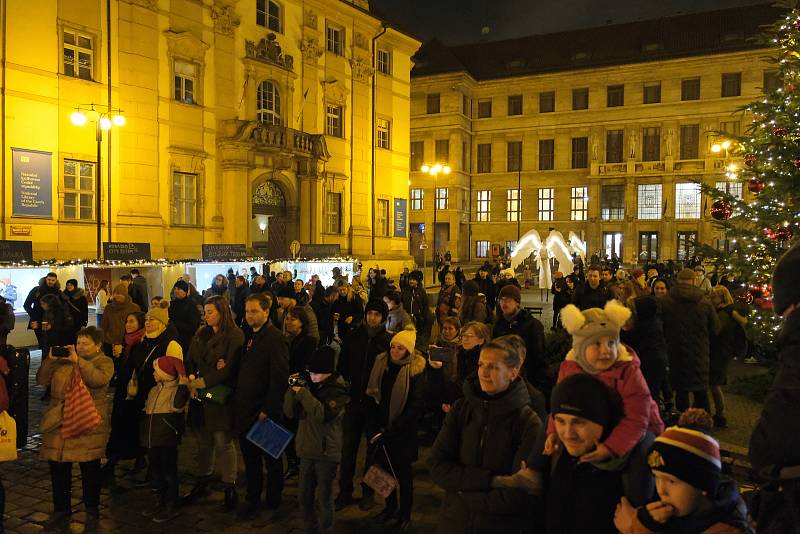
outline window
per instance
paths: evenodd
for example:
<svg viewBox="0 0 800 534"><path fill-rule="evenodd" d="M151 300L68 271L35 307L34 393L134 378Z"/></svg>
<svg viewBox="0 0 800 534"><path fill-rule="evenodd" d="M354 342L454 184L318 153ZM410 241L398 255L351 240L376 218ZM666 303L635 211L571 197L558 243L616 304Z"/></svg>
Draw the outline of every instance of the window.
<svg viewBox="0 0 800 534"><path fill-rule="evenodd" d="M449 163L449 139L444 139L440 140L435 140L435 158L437 163Z"/></svg>
<svg viewBox="0 0 800 534"><path fill-rule="evenodd" d="M538 217L540 221L552 221L554 213L554 188L540 188L538 191Z"/></svg>
<svg viewBox="0 0 800 534"><path fill-rule="evenodd" d="M471 172L471 145L466 142L462 142L462 170L465 172Z"/></svg>
<svg viewBox="0 0 800 534"><path fill-rule="evenodd" d="M472 116L471 115L470 110L471 112L471 102L467 95L462 95L462 114L468 117Z"/></svg>
<svg viewBox="0 0 800 534"><path fill-rule="evenodd" d="M486 222L490 221L491 192L488 190L481 190L477 192L476 217L476 222Z"/></svg>
<svg viewBox="0 0 800 534"><path fill-rule="evenodd" d="M658 161L660 158L660 128L654 127L643 128L642 133L642 161Z"/></svg>
<svg viewBox="0 0 800 534"><path fill-rule="evenodd" d="M571 190L571 220L576 221L583 221L587 220L588 214L588 187L573 187Z"/></svg>
<svg viewBox="0 0 800 534"><path fill-rule="evenodd" d="M476 257L483 258L488 257L489 250L490 246L490 242L487 240L480 240L476 242Z"/></svg>
<svg viewBox="0 0 800 534"><path fill-rule="evenodd" d="M477 144L477 159L478 157L477 166L478 166L477 173L487 173L491 172L491 144L488 143L484 144Z"/></svg>
<svg viewBox="0 0 800 534"><path fill-rule="evenodd" d="M341 105L327 104L326 109L326 135L342 138L344 137L343 117L343 109Z"/></svg>
<svg viewBox="0 0 800 534"><path fill-rule="evenodd" d="M638 257L640 263L645 263L649 261L654 261L658 259L658 232L640 232L639 237Z"/></svg>
<svg viewBox="0 0 800 534"><path fill-rule="evenodd" d="M740 121L721 121L720 124L719 130L721 133L733 136L740 136Z"/></svg>
<svg viewBox="0 0 800 534"><path fill-rule="evenodd" d="M682 125L680 128L680 160L686 160L697 159L699 156L699 125Z"/></svg>
<svg viewBox="0 0 800 534"><path fill-rule="evenodd" d="M282 32L281 16L281 6L276 2L269 0L257 0L256 5L256 21L257 25L263 26L272 31L280 33Z"/></svg>
<svg viewBox="0 0 800 534"><path fill-rule="evenodd" d="M572 94L572 110L583 110L588 109L589 105L589 88L580 88L578 89L573 89Z"/></svg>
<svg viewBox="0 0 800 534"><path fill-rule="evenodd" d="M743 197L742 182L720 181L721 182L716 182L715 187L716 189L734 197L742 201Z"/></svg>
<svg viewBox="0 0 800 534"><path fill-rule="evenodd" d="M426 114L433 114L440 113L440 93L433 93L431 94L427 94L426 99Z"/></svg>
<svg viewBox="0 0 800 534"><path fill-rule="evenodd" d="M645 184L637 186L637 217L641 220L657 220L661 219L662 213L662 184Z"/></svg>
<svg viewBox="0 0 800 534"><path fill-rule="evenodd" d="M492 116L492 100L480 100L478 103L478 118L488 118Z"/></svg>
<svg viewBox="0 0 800 534"><path fill-rule="evenodd" d="M681 83L681 101L700 100L700 78L692 78L688 79L683 79Z"/></svg>
<svg viewBox="0 0 800 534"><path fill-rule="evenodd" d="M675 215L676 219L699 219L701 212L701 189L700 184L694 183L677 183L675 186Z"/></svg>
<svg viewBox="0 0 800 534"><path fill-rule="evenodd" d="M340 56L344 54L344 28L337 26L328 24L326 28L326 50Z"/></svg>
<svg viewBox="0 0 800 534"><path fill-rule="evenodd" d="M410 144L410 149L411 153L410 158L410 172L419 171L424 163L424 141L412 141Z"/></svg>
<svg viewBox="0 0 800 534"><path fill-rule="evenodd" d="M198 174L179 172L173 172L173 179L172 194L173 198L172 215L172 221L173 225L192 226L197 225L198 197L197 191L198 185Z"/></svg>
<svg viewBox="0 0 800 534"><path fill-rule="evenodd" d="M606 149L606 163L619 163L623 162L624 152L624 130L607 130Z"/></svg>
<svg viewBox="0 0 800 534"><path fill-rule="evenodd" d="M505 243L506 250L507 254L511 254L514 250L516 248L517 242L516 240L506 240Z"/></svg>
<svg viewBox="0 0 800 534"><path fill-rule="evenodd" d="M175 100L187 104L197 104L195 89L198 79L198 65L180 60L175 60L174 65L174 88Z"/></svg>
<svg viewBox="0 0 800 534"><path fill-rule="evenodd" d="M606 221L615 220L623 220L625 211L625 185L605 185L601 187L601 219Z"/></svg>
<svg viewBox="0 0 800 534"><path fill-rule="evenodd" d="M63 33L63 74L69 76L87 80L92 80L93 68L93 37L71 30L65 29Z"/></svg>
<svg viewBox="0 0 800 534"><path fill-rule="evenodd" d="M721 97L732 97L741 95L741 73L726 73L722 74L721 87Z"/></svg>
<svg viewBox="0 0 800 534"><path fill-rule="evenodd" d="M390 138L391 122L387 119L380 118L376 118L377 142L377 147L384 149L390 149Z"/></svg>
<svg viewBox="0 0 800 534"><path fill-rule="evenodd" d="M435 193L435 204L437 210L444 210L448 209L448 188L436 188Z"/></svg>
<svg viewBox="0 0 800 534"><path fill-rule="evenodd" d="M341 234L341 193L331 192L326 192L326 229L325 227L326 233L337 234Z"/></svg>
<svg viewBox="0 0 800 534"><path fill-rule="evenodd" d="M522 104L523 102L522 95L512 95L508 97L508 115L511 116L518 115L522 115Z"/></svg>
<svg viewBox="0 0 800 534"><path fill-rule="evenodd" d="M522 141L512 141L507 143L507 172L514 172L521 171L522 163Z"/></svg>
<svg viewBox="0 0 800 534"><path fill-rule="evenodd" d="M257 89L257 117L260 122L264 124L270 124L281 125L281 106L280 95L276 86L273 82L265 81L260 83Z"/></svg>
<svg viewBox="0 0 800 534"><path fill-rule="evenodd" d="M382 49L378 49L376 56L376 65L377 71L383 74L390 75L392 74L392 54L390 50Z"/></svg>
<svg viewBox="0 0 800 534"><path fill-rule="evenodd" d="M539 112L544 113L555 112L555 92L553 91L539 93Z"/></svg>
<svg viewBox="0 0 800 534"><path fill-rule="evenodd" d="M518 189L507 190L507 202L506 207L507 221L512 222L517 222L521 216L521 191Z"/></svg>
<svg viewBox="0 0 800 534"><path fill-rule="evenodd" d="M643 104L661 103L661 83L651 83L649 84L645 84L643 88Z"/></svg>
<svg viewBox="0 0 800 534"><path fill-rule="evenodd" d="M624 105L624 85L611 85L607 87L607 107L618 107Z"/></svg>
<svg viewBox="0 0 800 534"><path fill-rule="evenodd" d="M64 219L88 221L94 220L95 168L95 162L90 162L64 159L63 184L64 189L63 214Z"/></svg>
<svg viewBox="0 0 800 534"><path fill-rule="evenodd" d="M678 261L685 261L690 259L694 254L694 244L696 240L696 232L692 231L687 232L677 232L677 248L676 255Z"/></svg>
<svg viewBox="0 0 800 534"><path fill-rule="evenodd" d="M764 71L763 76L763 82L762 91L765 93L770 93L783 88L783 83L780 77L779 71L773 70Z"/></svg>
<svg viewBox="0 0 800 534"><path fill-rule="evenodd" d="M415 188L410 190L411 202L411 210L422 210L424 203L424 190L420 188Z"/></svg>
<svg viewBox="0 0 800 534"><path fill-rule="evenodd" d="M619 258L623 257L622 250L623 234L620 232L603 232L603 249L604 257L611 258L615 257Z"/></svg>
<svg viewBox="0 0 800 534"><path fill-rule="evenodd" d="M539 170L554 170L554 139L541 139L539 142Z"/></svg>
<svg viewBox="0 0 800 534"><path fill-rule="evenodd" d="M572 169L588 168L588 137L579 137L577 138L572 138Z"/></svg>
<svg viewBox="0 0 800 534"><path fill-rule="evenodd" d="M376 218L376 224L378 231L378 235L383 236L389 236L389 200L383 199L378 199L377 203Z"/></svg>

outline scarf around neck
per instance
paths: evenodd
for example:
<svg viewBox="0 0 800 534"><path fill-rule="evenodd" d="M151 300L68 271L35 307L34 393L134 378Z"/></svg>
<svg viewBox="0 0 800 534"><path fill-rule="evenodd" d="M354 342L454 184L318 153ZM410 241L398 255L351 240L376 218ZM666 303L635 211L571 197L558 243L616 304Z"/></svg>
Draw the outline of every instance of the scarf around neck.
<svg viewBox="0 0 800 534"><path fill-rule="evenodd" d="M391 424L404 410L410 388L411 370L411 364L415 354L408 354L403 360L392 362L396 365L401 366L392 388L389 405L389 419L388 423ZM388 371L389 359L390 357L388 352L384 352L377 356L370 374L366 390L366 394L374 399L378 405L381 403L381 385L384 374Z"/></svg>
<svg viewBox="0 0 800 534"><path fill-rule="evenodd" d="M124 333L124 344L123 351L125 357L129 356L133 346L140 342L144 338L146 329L142 328L131 333Z"/></svg>

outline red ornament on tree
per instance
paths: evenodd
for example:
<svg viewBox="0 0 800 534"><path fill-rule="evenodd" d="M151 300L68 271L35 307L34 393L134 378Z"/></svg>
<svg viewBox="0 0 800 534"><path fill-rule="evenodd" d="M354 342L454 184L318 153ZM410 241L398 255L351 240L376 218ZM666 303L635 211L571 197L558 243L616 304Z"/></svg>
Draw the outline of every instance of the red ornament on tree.
<svg viewBox="0 0 800 534"><path fill-rule="evenodd" d="M731 205L729 201L723 200L717 200L712 204L710 213L715 220L720 221L727 220L731 215L733 210Z"/></svg>
<svg viewBox="0 0 800 534"><path fill-rule="evenodd" d="M764 228L763 227L762 232L767 238L771 239L775 239L775 234L772 229L768 228Z"/></svg>
<svg viewBox="0 0 800 534"><path fill-rule="evenodd" d="M753 178L748 181L748 190L752 193L758 194L764 190L766 186L765 182L757 178Z"/></svg>
<svg viewBox="0 0 800 534"><path fill-rule="evenodd" d="M753 166L757 159L755 154L746 154L744 157L744 163L748 166Z"/></svg>
<svg viewBox="0 0 800 534"><path fill-rule="evenodd" d="M787 241L791 239L793 235L791 228L785 226L781 226L773 231L773 238L779 241Z"/></svg>
<svg viewBox="0 0 800 534"><path fill-rule="evenodd" d="M796 88L796 86L792 83L787 83L785 87L785 91L790 94L795 92Z"/></svg>
<svg viewBox="0 0 800 534"><path fill-rule="evenodd" d="M773 129L773 135L777 136L778 137L783 137L787 135L788 133L788 129L783 127L777 127Z"/></svg>
<svg viewBox="0 0 800 534"><path fill-rule="evenodd" d="M749 291L745 291L738 296L738 300L746 304L750 304L754 301L754 297Z"/></svg>
<svg viewBox="0 0 800 534"><path fill-rule="evenodd" d="M800 169L800 158L797 158L793 160L793 164L799 169Z"/></svg>

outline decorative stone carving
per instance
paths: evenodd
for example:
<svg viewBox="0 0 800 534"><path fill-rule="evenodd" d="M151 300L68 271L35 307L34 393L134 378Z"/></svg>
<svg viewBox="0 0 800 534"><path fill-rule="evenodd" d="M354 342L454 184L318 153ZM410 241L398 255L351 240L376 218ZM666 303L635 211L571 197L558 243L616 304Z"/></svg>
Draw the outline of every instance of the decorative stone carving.
<svg viewBox="0 0 800 534"><path fill-rule="evenodd" d="M354 35L354 45L358 48L364 49L365 50L369 50L369 40L367 36L357 31Z"/></svg>
<svg viewBox="0 0 800 534"><path fill-rule="evenodd" d="M272 64L291 71L293 70L293 57L289 54L284 55L274 33L269 33L267 38L263 39L257 44L250 40L245 41L246 57L260 61Z"/></svg>
<svg viewBox="0 0 800 534"><path fill-rule="evenodd" d="M326 100L330 101L337 104L345 104L348 94L347 90L341 82L337 81L333 83L323 83L323 92Z"/></svg>
<svg viewBox="0 0 800 534"><path fill-rule="evenodd" d="M369 60L365 58L354 57L349 60L353 75L356 80L364 83L368 82L374 73L374 71Z"/></svg>
<svg viewBox="0 0 800 534"><path fill-rule="evenodd" d="M323 55L324 51L322 46L321 46L316 38L311 37L303 39L300 44L300 49L302 53L304 61L309 62L316 62L317 59Z"/></svg>
<svg viewBox="0 0 800 534"><path fill-rule="evenodd" d="M240 22L240 18L236 13L234 8L235 7L215 2L211 9L211 16L214 22L214 28L215 32L230 36L233 36L235 28L239 26Z"/></svg>
<svg viewBox="0 0 800 534"><path fill-rule="evenodd" d="M278 208L285 208L286 204L284 194L278 185L273 180L267 180L258 185L254 192L252 201L255 206Z"/></svg>
<svg viewBox="0 0 800 534"><path fill-rule="evenodd" d="M167 30L163 33L167 37L168 53L170 57L176 56L192 60L202 64L204 63L205 52L209 49L209 45L200 40L197 36L188 31L178 32Z"/></svg>
<svg viewBox="0 0 800 534"><path fill-rule="evenodd" d="M316 30L318 27L318 18L316 13L310 9L307 9L304 15L304 22L305 26L312 28Z"/></svg>

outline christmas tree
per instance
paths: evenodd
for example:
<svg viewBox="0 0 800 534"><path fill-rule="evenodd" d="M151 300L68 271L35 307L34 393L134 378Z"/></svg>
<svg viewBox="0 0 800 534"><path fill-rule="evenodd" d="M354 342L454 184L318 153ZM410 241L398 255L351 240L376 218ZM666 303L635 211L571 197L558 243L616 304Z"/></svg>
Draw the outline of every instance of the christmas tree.
<svg viewBox="0 0 800 534"><path fill-rule="evenodd" d="M740 183L743 196L736 195L738 187L719 188L703 187L712 198L711 214L728 243L728 250L718 250L707 245L703 246L702 253L717 265L717 273L726 274L740 284L737 299L752 305L749 326L751 337L759 347L771 347L781 322L772 311L771 292L771 275L777 260L800 235L800 10L786 5L788 13L765 31L764 44L773 48L777 87L741 110L750 122L744 134L738 137L725 132L719 132L730 143L727 147L741 163L730 163L726 170L729 183ZM719 144L711 149L719 150Z"/></svg>

